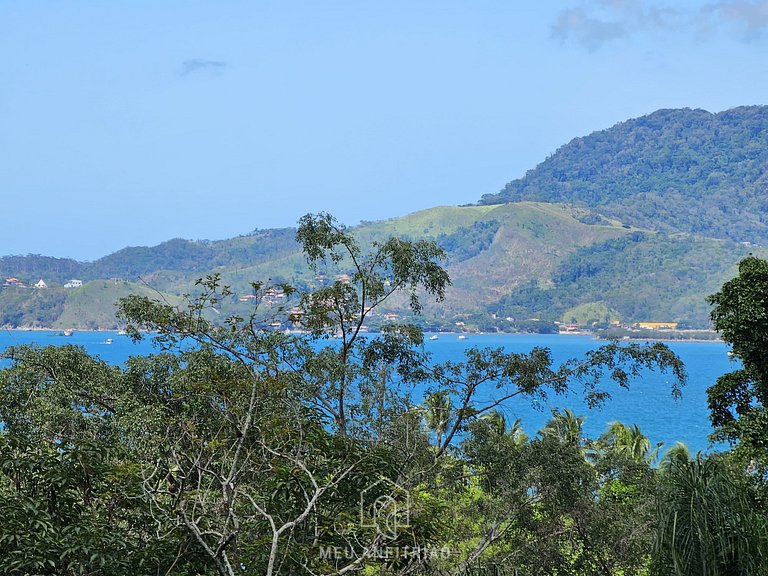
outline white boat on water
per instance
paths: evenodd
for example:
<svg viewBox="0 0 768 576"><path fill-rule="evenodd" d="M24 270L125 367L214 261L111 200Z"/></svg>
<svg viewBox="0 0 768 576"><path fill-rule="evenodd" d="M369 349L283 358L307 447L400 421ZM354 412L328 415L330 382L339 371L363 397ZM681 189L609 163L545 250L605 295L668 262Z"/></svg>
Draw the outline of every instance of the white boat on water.
<svg viewBox="0 0 768 576"><path fill-rule="evenodd" d="M438 338L438 336L437 335L433 335L429 337L429 340L437 340Z"/></svg>
<svg viewBox="0 0 768 576"><path fill-rule="evenodd" d="M65 329L62 333L63 336L72 336L74 330L68 329L66 331Z"/></svg>
<svg viewBox="0 0 768 576"><path fill-rule="evenodd" d="M458 340L465 340L468 338L464 335L459 335L458 338Z"/></svg>
<svg viewBox="0 0 768 576"><path fill-rule="evenodd" d="M111 338L107 338L104 342L104 344L109 345L111 345L113 343L113 339Z"/></svg>

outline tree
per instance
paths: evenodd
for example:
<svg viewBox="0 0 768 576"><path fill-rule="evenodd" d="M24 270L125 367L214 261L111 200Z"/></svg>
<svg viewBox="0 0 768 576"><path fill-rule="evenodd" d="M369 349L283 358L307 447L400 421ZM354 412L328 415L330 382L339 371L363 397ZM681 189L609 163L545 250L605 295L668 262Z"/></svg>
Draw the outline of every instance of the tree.
<svg viewBox="0 0 768 576"><path fill-rule="evenodd" d="M650 463L656 459L661 443L652 451L649 438L645 436L637 425L628 426L620 422L611 422L608 429L600 438L598 442L609 449L614 451L636 461L640 462L644 461Z"/></svg>
<svg viewBox="0 0 768 576"><path fill-rule="evenodd" d="M665 345L610 344L556 367L547 349L512 354L500 349L469 349L463 357L436 364L423 349L421 330L409 323L390 323L377 335L363 336L364 321L383 306L403 305L418 314L424 296L441 299L450 280L440 265L443 253L435 244L392 239L364 247L328 215L303 217L297 235L309 262L319 273L338 274L335 282L301 294L290 285L253 283L256 300L251 314L219 320L214 310L231 292L216 274L201 280L184 307L133 295L121 301L119 314L136 340L151 332L161 352L132 359L122 369L98 362L80 350L20 349L7 354L14 364L2 372L1 432L84 448L95 438L113 450L109 465L127 469L130 484L118 492L142 505L126 528L157 545L156 563L169 573L188 571L203 574L345 574L365 568L398 575L446 568L457 575L471 566L492 564L536 532L527 527L549 505L551 525L568 526L578 515L583 545L591 547L581 568L613 562L604 539L596 545L600 514L586 513L599 482L577 449L544 439L530 443L497 418L509 399L519 397L538 400L581 387L588 402L598 404L608 397L601 384L608 377L625 387L643 369L656 368L673 372L676 392L686 379L683 366ZM455 543L446 525L457 525L471 501L484 504L462 528L463 540ZM450 544L457 544L457 552L443 559L419 552ZM413 398L416 387L423 391L432 431L421 427L424 411ZM573 465L573 475L556 481L561 460ZM290 322L303 330L290 334L273 328ZM152 526L151 538L139 530Z"/></svg>
<svg viewBox="0 0 768 576"><path fill-rule="evenodd" d="M540 435L544 438L551 438L561 443L581 447L583 438L582 429L585 417L576 415L571 409L566 409L562 412L554 409L553 415L549 422L540 430Z"/></svg>
<svg viewBox="0 0 768 576"><path fill-rule="evenodd" d="M691 453L688 447L682 442L678 441L665 452L659 464L659 469L664 472L676 466L683 467L689 463L692 459Z"/></svg>
<svg viewBox="0 0 768 576"><path fill-rule="evenodd" d="M188 537L183 532L163 529L154 522L149 503L143 496L139 454L155 443L147 441L153 427L154 407L144 405L140 387L133 388L119 369L92 358L81 349L73 346L38 348L23 346L7 349L2 356L13 361L12 366L0 371L0 518L0 572L11 574L98 574L153 573L175 567L178 574L205 569L205 563Z"/></svg>
<svg viewBox="0 0 768 576"><path fill-rule="evenodd" d="M709 297L709 302L714 305L711 316L715 329L719 331L724 341L732 346L733 357L742 362L742 368L721 376L708 391L711 419L715 432L712 439L737 444L737 453L747 462L751 461L764 468L768 465L768 378L768 262L751 256L739 262L739 275L725 283L719 292Z"/></svg>
<svg viewBox="0 0 768 576"><path fill-rule="evenodd" d="M645 567L653 537L655 474L646 462L637 462L614 452L598 453L587 461L580 444L592 442L579 434L557 434L554 423L535 439L521 439L513 432L501 435L494 419L477 418L470 426L471 435L461 443L464 459L482 491L467 489L451 506L462 513L454 530L473 543L471 526L479 524L485 531L486 538L476 538L478 543L467 556L468 560L483 558L488 565L514 567L513 574L639 574ZM574 429L579 430L579 418L572 415L567 421L576 423ZM566 421L566 416L558 414L558 420Z"/></svg>
<svg viewBox="0 0 768 576"><path fill-rule="evenodd" d="M768 557L768 519L758 503L753 485L747 475L725 457L717 455L706 457L699 455L688 462L679 457L670 461L661 477L661 490L658 507L659 524L653 555L653 572L661 576L698 574L709 576L764 574Z"/></svg>

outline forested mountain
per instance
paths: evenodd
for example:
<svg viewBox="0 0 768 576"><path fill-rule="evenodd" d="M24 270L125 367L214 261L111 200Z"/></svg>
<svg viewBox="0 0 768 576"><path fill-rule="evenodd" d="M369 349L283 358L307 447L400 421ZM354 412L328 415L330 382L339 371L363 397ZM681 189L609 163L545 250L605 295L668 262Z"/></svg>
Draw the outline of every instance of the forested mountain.
<svg viewBox="0 0 768 576"><path fill-rule="evenodd" d="M202 272L218 266L230 266L268 260L295 249L294 229L255 230L257 231L230 239L215 241L194 241L178 238L169 240L153 247L127 247L92 262L80 262L70 259L53 258L37 255L0 257L0 275L4 277L13 276L32 278L45 277L46 281L63 283L72 278L87 280L109 278L132 279L161 270L181 272Z"/></svg>
<svg viewBox="0 0 768 576"><path fill-rule="evenodd" d="M84 264L72 259L50 257L39 255L16 255L0 257L0 280L9 277L15 277L22 278L29 282L35 282L44 276L47 282L53 281L62 284L70 279L80 277L84 268Z"/></svg>
<svg viewBox="0 0 768 576"><path fill-rule="evenodd" d="M483 196L481 204L493 204L525 200L565 203L588 207L631 224L652 230L689 232L701 235L738 241L761 242L768 240L768 106L738 107L715 115L703 110L680 109L662 110L571 141L520 179L508 183L500 193Z"/></svg>
<svg viewBox="0 0 768 576"><path fill-rule="evenodd" d="M364 246L393 235L412 240L434 240L446 250L453 285L441 305L425 307L425 328L454 330L457 324L484 330L521 328L534 318L544 321L676 321L695 327L709 327L709 307L705 297L735 274L738 261L750 252L764 256L762 245L768 238L768 107L743 107L716 114L700 110L661 110L570 142L518 181L511 182L498 194L485 196L479 205L434 208L386 221L362 223L352 231ZM258 230L230 239L214 241L170 240L153 247L129 247L89 263L34 255L0 257L0 278L17 278L29 286L42 277L51 287L48 293L12 286L0 288L0 326L115 327L113 299L127 291L155 290L170 301L194 290L197 278L216 273L234 290L230 300L222 302L222 313L247 314L252 281L286 282L309 289L350 271L329 265L326 269L310 273L294 237L295 229ZM65 290L61 285L72 277L85 281L84 287ZM391 313L406 303L394 300Z"/></svg>
<svg viewBox="0 0 768 576"><path fill-rule="evenodd" d="M487 330L520 328L531 317L546 321L604 320L603 316L624 321L681 321L697 327L708 326L708 307L704 298L734 273L736 263L752 249L728 240L710 239L688 234L668 234L645 231L573 206L519 201L511 204L435 208L385 221L364 224L352 229L364 246L392 235L410 239L433 239L447 251L446 267L453 282L444 302L424 308L426 326L435 329L455 329L457 321L474 328ZM48 290L9 286L0 288L0 325L93 328L116 327L114 301L129 292L152 292L171 300L194 291L196 279L217 272L233 290L232 296L222 303L222 313L246 314L252 303L240 299L252 292L250 282L270 280L310 288L349 272L330 263L318 275L308 269L294 237L294 230L264 231L217 242L169 241L154 247L128 248L91 263L75 263L63 268L60 260L32 256L0 259L1 272L30 284L41 277L50 284ZM86 282L82 288L64 289L60 284L73 273ZM400 303L395 300L391 312L399 312Z"/></svg>

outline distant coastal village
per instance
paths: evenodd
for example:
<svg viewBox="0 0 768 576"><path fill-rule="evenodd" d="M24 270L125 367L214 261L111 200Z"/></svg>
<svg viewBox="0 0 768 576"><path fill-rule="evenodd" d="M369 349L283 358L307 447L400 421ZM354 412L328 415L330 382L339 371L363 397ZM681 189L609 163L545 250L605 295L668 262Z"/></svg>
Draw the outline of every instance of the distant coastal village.
<svg viewBox="0 0 768 576"><path fill-rule="evenodd" d="M716 332L708 330L681 328L678 321L655 321L623 322L619 320L583 322L566 322L531 318L519 319L509 316L501 318L491 313L490 318L480 319L477 314L464 313L458 314L450 321L426 318L415 318L401 310L377 311L369 308L366 312L370 323L361 326L361 332L378 332L384 324L404 320L419 321L426 332L463 334L482 333L523 333L577 335L590 335L603 339L672 340L688 340L707 341L720 339ZM6 277L2 285L3 289L28 289L24 292L46 291L52 288L67 291L83 288L84 280L73 278L60 284L40 278L35 282L27 282L17 277ZM281 286L273 286L258 294L251 292L235 296L239 305L253 305L258 303L271 308L282 305L286 302L287 294ZM300 330L303 310L296 305L287 310L287 320L270 322L269 329ZM6 329L59 329L65 327L59 322L47 324L41 321L16 324L6 323L2 327ZM333 281L348 285L352 278L347 274L339 274L332 278L321 275L315 277L316 282L322 285ZM66 325L67 330L78 329L112 331L117 325L102 325ZM113 277L109 282L101 281L105 285L131 285ZM87 312L87 300L84 304Z"/></svg>
<svg viewBox="0 0 768 576"><path fill-rule="evenodd" d="M4 287L11 287L24 288L28 286L17 278L12 277L10 278L6 278L3 284ZM75 288L83 287L83 280L72 279L63 284L63 287L68 289ZM48 284L41 278L38 282L34 283L31 287L38 289L44 289L48 288Z"/></svg>
<svg viewBox="0 0 768 576"><path fill-rule="evenodd" d="M436 243L444 252L442 262L452 282L441 302L425 301L422 316L409 316L405 298L398 299L364 321L372 333L388 322L408 320L427 332L592 334L598 338L714 340L708 298L736 274L737 263L749 256L768 257L768 219L756 216L764 212L762 167L768 160L768 106L745 106L714 114L699 109L660 110L569 142L522 177L508 182L499 193L482 195L475 203L430 208L386 220L365 222L346 228L361 241L361 246L382 245L391 237ZM255 279L294 286L301 292L354 280L350 270L332 267L308 271L294 228L259 229L227 239L197 241L174 238L153 246L130 246L89 262L33 254L0 257L0 327L100 330L117 329L115 302L132 293L183 305L183 295L196 292L196 280L217 274L232 293L221 303L220 316L248 314L257 302L282 306L280 294L253 294L249 287ZM293 322L280 322L280 329L293 329Z"/></svg>

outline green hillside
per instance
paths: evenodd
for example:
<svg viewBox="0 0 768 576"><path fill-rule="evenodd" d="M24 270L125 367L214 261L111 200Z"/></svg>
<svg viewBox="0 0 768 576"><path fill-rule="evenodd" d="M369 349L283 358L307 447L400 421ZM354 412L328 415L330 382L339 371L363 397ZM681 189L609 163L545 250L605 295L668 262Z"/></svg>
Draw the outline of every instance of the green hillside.
<svg viewBox="0 0 768 576"><path fill-rule="evenodd" d="M454 327L458 321L487 330L516 328L534 318L550 321L676 321L696 327L709 326L706 297L734 273L736 263L749 252L764 253L760 245L768 240L768 107L742 107L715 115L702 110L661 110L568 143L521 179L509 183L499 194L485 196L479 205L436 207L389 220L361 223L353 232L363 245L392 236L437 241L447 252L446 266L454 283L444 303L425 307L425 322L432 327ZM0 326L42 326L82 328L114 328L115 300L129 293L161 293L172 299L194 291L196 279L217 272L234 291L230 299L221 303L221 315L246 312L242 299L250 293L252 281L286 282L308 290L350 271L332 263L317 273L308 270L291 228L256 231L229 239L213 241L170 240L153 247L129 247L89 263L36 255L0 257L0 276L17 278L29 286L42 277L50 286L43 290L14 286L0 287ZM73 277L87 282L83 288L65 290L61 285ZM396 299L390 311L399 311Z"/></svg>
<svg viewBox="0 0 768 576"><path fill-rule="evenodd" d="M738 107L715 115L701 109L662 110L571 141L520 179L509 182L500 193L484 196L480 204L494 204L527 200L543 202L570 203L590 208L628 223L651 230L688 232L711 237L758 243L768 241L768 106Z"/></svg>
<svg viewBox="0 0 768 576"><path fill-rule="evenodd" d="M612 311L609 320L633 321L675 321L697 327L708 326L709 307L703 296L715 292L722 283L736 274L736 262L748 254L746 247L727 241L679 235L650 234L636 232L617 239L582 247L560 260L550 276L545 279L535 278L521 284L489 309L500 316L534 316L542 319L585 322L584 307L591 305L595 309ZM604 321L604 314L593 315L588 320Z"/></svg>
<svg viewBox="0 0 768 576"><path fill-rule="evenodd" d="M24 280L28 283L33 283L44 277L48 283L53 282L63 284L72 278L80 278L87 264L71 259L49 257L40 255L12 256L0 257L0 285L2 280L9 277L16 277Z"/></svg>
<svg viewBox="0 0 768 576"><path fill-rule="evenodd" d="M53 326L63 312L67 297L66 289L60 286L53 285L46 289L38 289L27 287L0 287L0 327L14 327L23 326L33 328L49 327Z"/></svg>
<svg viewBox="0 0 768 576"><path fill-rule="evenodd" d="M56 328L72 328L98 330L119 328L115 315L117 310L116 305L118 300L130 294L138 294L157 299L164 299L172 304L181 304L181 299L176 296L162 293L142 285L122 281L106 280L97 280L86 283L81 287L67 290L67 297L60 315L50 326Z"/></svg>
<svg viewBox="0 0 768 576"><path fill-rule="evenodd" d="M739 243L684 234L669 235L640 230L586 209L556 204L520 202L500 205L437 207L394 219L361 225L354 230L364 244L393 235L414 239L426 238L438 242L447 252L446 266L454 283L443 304L425 306L427 325L445 328L459 320L484 330L509 329L532 318L554 321L566 317L575 308L574 319L606 310L623 321L663 320L684 322L697 327L708 326L708 308L704 298L733 273L735 265L748 251ZM114 312L117 299L131 292L176 299L195 290L195 280L207 274L220 273L225 283L233 287L233 296L221 304L221 315L248 312L240 298L250 293L252 280L286 282L306 289L319 286L319 281L308 268L291 232L267 231L211 243L171 241L155 247L123 250L98 261L108 278L88 282L81 288L66 290L57 285L45 290L6 287L0 289L0 321L6 326L45 326L87 329L115 327ZM350 270L331 265L322 271L328 281ZM47 278L45 270L37 268L38 275ZM398 311L396 300L391 311ZM516 318L512 325L506 317Z"/></svg>

